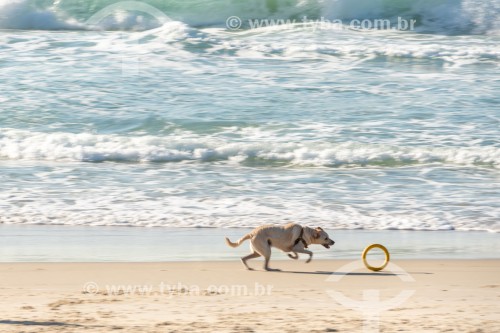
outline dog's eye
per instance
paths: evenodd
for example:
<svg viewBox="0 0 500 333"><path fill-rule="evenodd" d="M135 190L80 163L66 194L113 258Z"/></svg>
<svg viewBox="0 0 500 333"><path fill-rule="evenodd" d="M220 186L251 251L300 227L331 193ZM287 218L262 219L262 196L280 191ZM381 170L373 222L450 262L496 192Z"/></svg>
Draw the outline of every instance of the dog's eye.
<svg viewBox="0 0 500 333"><path fill-rule="evenodd" d="M328 237L325 237L325 240L328 240Z"/></svg>

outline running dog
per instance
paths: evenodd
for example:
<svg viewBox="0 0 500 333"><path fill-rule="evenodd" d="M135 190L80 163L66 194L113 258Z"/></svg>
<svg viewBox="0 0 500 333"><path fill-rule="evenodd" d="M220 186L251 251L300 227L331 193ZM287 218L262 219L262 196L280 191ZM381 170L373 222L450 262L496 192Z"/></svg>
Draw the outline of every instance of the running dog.
<svg viewBox="0 0 500 333"><path fill-rule="evenodd" d="M335 243L323 229L319 227L315 228L303 227L300 224L290 223L283 226L267 225L256 228L251 232L244 236L235 243L230 241L227 237L225 238L227 245L234 248L239 246L245 241L250 239L252 253L247 256L241 258L242 262L248 270L254 270L247 265L247 260L256 258L263 256L265 260L264 269L268 271L276 271L279 269L270 269L269 264L271 253L271 247L277 248L285 252L292 252L287 255L293 259L298 259L298 253L308 254L310 258L305 262L308 263L312 260L313 253L307 249L309 245L316 244L322 245L328 249Z"/></svg>

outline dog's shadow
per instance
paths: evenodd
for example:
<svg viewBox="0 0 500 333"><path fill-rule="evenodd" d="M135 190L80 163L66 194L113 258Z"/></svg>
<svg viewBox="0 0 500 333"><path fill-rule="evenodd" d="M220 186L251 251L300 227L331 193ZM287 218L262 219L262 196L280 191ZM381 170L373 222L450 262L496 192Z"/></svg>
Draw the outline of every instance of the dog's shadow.
<svg viewBox="0 0 500 333"><path fill-rule="evenodd" d="M313 271L315 272L307 271L286 271L282 270L280 271L274 271L277 273L282 273L301 274L324 275L328 275L351 276L397 276L411 274L434 274L427 272L419 272L403 273L399 274L397 273L375 272L351 272L329 271Z"/></svg>

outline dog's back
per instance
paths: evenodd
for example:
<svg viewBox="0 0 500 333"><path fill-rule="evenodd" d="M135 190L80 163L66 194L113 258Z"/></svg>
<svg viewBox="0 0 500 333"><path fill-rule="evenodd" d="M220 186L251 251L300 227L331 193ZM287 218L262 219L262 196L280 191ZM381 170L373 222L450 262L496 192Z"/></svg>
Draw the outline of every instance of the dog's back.
<svg viewBox="0 0 500 333"><path fill-rule="evenodd" d="M251 233L254 240L264 242L268 242L272 246L280 249L284 251L289 251L290 247L299 236L300 234L301 226L297 224L293 223L288 224L283 226L277 225L267 225L261 226L253 230Z"/></svg>

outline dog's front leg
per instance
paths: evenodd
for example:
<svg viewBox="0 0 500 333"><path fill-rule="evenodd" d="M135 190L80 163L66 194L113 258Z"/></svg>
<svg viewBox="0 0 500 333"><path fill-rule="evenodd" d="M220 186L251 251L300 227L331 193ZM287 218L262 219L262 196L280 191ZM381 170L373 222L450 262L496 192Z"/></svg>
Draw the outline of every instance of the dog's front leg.
<svg viewBox="0 0 500 333"><path fill-rule="evenodd" d="M298 253L308 254L309 256L308 260L305 262L307 263L311 262L313 256L313 252L310 251L303 248L299 248L301 249L294 249L295 252Z"/></svg>

